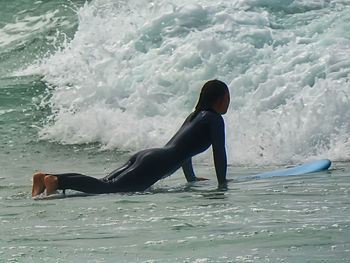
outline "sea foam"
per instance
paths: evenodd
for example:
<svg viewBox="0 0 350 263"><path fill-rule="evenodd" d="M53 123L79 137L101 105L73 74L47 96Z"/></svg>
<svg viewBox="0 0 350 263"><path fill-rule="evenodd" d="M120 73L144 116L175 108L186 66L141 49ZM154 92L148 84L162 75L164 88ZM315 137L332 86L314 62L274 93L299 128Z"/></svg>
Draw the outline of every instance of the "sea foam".
<svg viewBox="0 0 350 263"><path fill-rule="evenodd" d="M43 61L31 72L41 74L50 87L47 98L42 103L51 107L52 113L40 131L41 138L68 144L99 142L103 149L139 150L143 148L160 146L168 140L195 105L201 87L207 79L219 78L229 85L232 100L229 112L225 115L228 157L229 163L246 165L299 162L324 156L335 160L348 160L350 156L348 135L350 131L349 83L350 63L350 39L348 33L350 29L350 5L343 1L260 1L248 0L212 2L203 0L194 5L188 1L117 1L91 1L78 11L79 26L74 37L64 48Z"/></svg>

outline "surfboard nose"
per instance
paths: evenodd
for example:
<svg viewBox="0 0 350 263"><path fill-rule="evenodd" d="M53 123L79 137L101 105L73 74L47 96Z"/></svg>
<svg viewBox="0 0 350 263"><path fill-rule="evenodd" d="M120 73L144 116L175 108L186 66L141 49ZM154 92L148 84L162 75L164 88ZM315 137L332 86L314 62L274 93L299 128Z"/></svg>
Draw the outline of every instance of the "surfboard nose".
<svg viewBox="0 0 350 263"><path fill-rule="evenodd" d="M320 166L319 168L321 168L318 171L326 170L331 166L332 162L328 159L322 159L318 161Z"/></svg>

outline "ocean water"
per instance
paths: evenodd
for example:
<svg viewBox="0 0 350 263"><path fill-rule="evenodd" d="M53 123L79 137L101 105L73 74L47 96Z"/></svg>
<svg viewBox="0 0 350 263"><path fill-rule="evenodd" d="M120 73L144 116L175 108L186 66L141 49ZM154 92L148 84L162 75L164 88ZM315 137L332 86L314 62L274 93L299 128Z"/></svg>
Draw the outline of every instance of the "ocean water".
<svg viewBox="0 0 350 263"><path fill-rule="evenodd" d="M346 0L258 0L190 1L186 0L160 1L129 0L63 1L0 0L0 262L350 262L350 188L350 121L350 2ZM279 169L322 158L329 158L333 163L329 171L305 175L230 183L227 189L217 189L210 150L194 159L195 174L211 180L188 185L180 170L143 193L116 194L92 196L70 192L67 198L35 201L31 197L31 175L37 171L57 173L73 171L100 177L123 163L132 153L141 149L163 145L176 130L196 103L199 91L205 80L219 78L229 85L232 100L229 112L225 115L228 162L228 179Z"/></svg>

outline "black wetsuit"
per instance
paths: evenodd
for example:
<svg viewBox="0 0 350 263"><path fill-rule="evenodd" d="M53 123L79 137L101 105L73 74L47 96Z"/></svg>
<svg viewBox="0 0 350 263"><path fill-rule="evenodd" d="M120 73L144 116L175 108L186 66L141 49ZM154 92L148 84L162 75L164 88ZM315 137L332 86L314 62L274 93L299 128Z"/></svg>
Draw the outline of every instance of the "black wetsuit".
<svg viewBox="0 0 350 263"><path fill-rule="evenodd" d="M141 191L145 190L162 178L174 172L182 166L187 181L196 181L192 166L191 157L206 150L212 144L216 173L219 184L226 183L226 171L227 165L225 147L225 141L224 122L221 115L211 111L201 111L194 116L193 113L189 115L179 130L164 147L144 150L139 152L132 156L128 162L123 166L101 179L91 177L80 174L68 173L70 174L55 174L58 178L58 189L71 189L88 193L109 193L133 191Z"/></svg>

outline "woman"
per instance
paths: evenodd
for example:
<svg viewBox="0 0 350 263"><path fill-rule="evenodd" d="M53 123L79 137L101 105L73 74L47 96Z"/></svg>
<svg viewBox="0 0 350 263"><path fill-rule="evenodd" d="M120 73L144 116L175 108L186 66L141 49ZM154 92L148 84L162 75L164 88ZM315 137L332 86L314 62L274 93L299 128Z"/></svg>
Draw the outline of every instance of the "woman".
<svg viewBox="0 0 350 263"><path fill-rule="evenodd" d="M69 189L95 194L135 191L141 191L145 190L162 178L174 172L181 166L188 182L207 179L202 178L198 178L194 175L191 158L197 154L204 151L212 145L216 174L219 185L226 184L226 174L227 164L225 146L225 140L224 121L221 115L226 113L229 105L230 99L228 87L224 82L217 80L212 80L205 83L201 91L199 99L194 111L187 118L179 130L164 147L144 150L134 154L125 165L114 171L102 179L98 179L80 174L71 173L65 174L52 174L36 173L33 177L33 183L32 196L40 195L46 188L46 195L49 195L58 189L64 190Z"/></svg>

